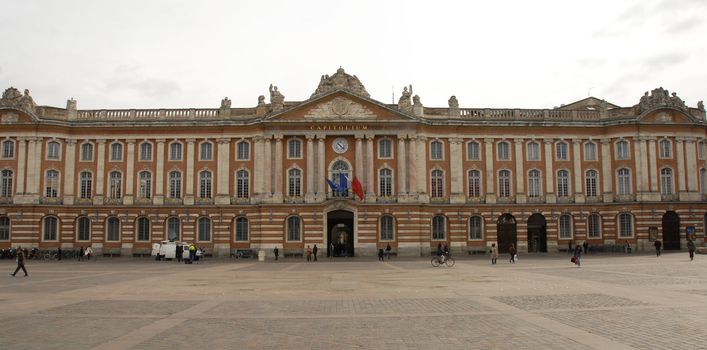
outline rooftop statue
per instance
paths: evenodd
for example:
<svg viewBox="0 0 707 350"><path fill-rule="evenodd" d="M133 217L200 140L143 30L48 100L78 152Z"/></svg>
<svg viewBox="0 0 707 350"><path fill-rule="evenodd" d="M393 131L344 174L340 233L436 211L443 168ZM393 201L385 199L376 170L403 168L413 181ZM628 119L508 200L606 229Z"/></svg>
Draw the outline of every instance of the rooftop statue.
<svg viewBox="0 0 707 350"><path fill-rule="evenodd" d="M422 105L419 95L414 95L413 98L413 105L416 107L421 107Z"/></svg>
<svg viewBox="0 0 707 350"><path fill-rule="evenodd" d="M221 102L221 108L231 108L231 100L227 97L225 97Z"/></svg>
<svg viewBox="0 0 707 350"><path fill-rule="evenodd" d="M651 109L659 107L671 107L683 110L687 110L688 109L683 100L679 98L674 91L671 96L668 90L661 87L654 89L649 93L645 91L644 95L640 99L639 103L635 106L638 113L642 113Z"/></svg>
<svg viewBox="0 0 707 350"><path fill-rule="evenodd" d="M367 97L370 97L364 86L356 76L345 73L344 69L340 67L333 76L325 75L321 76L320 82L312 97L323 94L340 89L347 90L359 95Z"/></svg>
<svg viewBox="0 0 707 350"><path fill-rule="evenodd" d="M449 108L453 109L457 109L459 108L459 104L457 99L455 95L453 95L449 98L448 103Z"/></svg>
<svg viewBox="0 0 707 350"><path fill-rule="evenodd" d="M272 83L269 88L270 94L270 99L271 105L274 111L278 111L283 109L284 107L284 95L281 94L278 90L277 86L273 86Z"/></svg>
<svg viewBox="0 0 707 350"><path fill-rule="evenodd" d="M703 101L698 101L697 106L697 107L700 111L705 112L705 109Z"/></svg>
<svg viewBox="0 0 707 350"><path fill-rule="evenodd" d="M9 107L13 107L23 109L34 113L36 105L32 98L28 89L24 89L24 95L19 92L19 90L13 87L11 87L5 90L0 101L0 106Z"/></svg>
<svg viewBox="0 0 707 350"><path fill-rule="evenodd" d="M404 88L398 103L398 109L402 110L403 111L408 111L408 112L412 110L412 104L411 100L412 92L413 92L412 85L409 85L409 89L408 91L408 87L404 87Z"/></svg>

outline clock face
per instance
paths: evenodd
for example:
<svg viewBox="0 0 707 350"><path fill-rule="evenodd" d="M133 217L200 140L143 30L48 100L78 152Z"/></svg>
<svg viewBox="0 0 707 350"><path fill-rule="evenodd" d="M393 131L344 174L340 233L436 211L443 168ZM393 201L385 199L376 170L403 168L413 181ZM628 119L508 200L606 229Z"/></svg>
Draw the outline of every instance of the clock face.
<svg viewBox="0 0 707 350"><path fill-rule="evenodd" d="M346 152L348 149L348 143L346 139L342 138L339 138L335 139L332 145L335 152L340 154Z"/></svg>

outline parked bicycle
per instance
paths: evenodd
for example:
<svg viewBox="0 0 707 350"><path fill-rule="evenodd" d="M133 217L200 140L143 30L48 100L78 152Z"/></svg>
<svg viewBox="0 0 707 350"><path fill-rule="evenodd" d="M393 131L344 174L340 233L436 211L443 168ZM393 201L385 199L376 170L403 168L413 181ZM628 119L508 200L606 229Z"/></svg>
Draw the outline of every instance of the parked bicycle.
<svg viewBox="0 0 707 350"><path fill-rule="evenodd" d="M438 267L442 265L446 265L448 267L453 267L455 264L455 260L452 258L445 255L439 255L441 256L436 256L431 259L431 263L433 267Z"/></svg>

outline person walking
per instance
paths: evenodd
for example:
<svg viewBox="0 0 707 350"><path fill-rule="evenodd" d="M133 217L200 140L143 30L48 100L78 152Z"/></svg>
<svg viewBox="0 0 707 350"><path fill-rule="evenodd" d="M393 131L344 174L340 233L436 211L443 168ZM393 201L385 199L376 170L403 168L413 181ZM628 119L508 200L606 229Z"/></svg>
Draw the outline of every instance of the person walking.
<svg viewBox="0 0 707 350"><path fill-rule="evenodd" d="M378 252L378 257L379 261L384 261L384 251L381 247Z"/></svg>
<svg viewBox="0 0 707 350"><path fill-rule="evenodd" d="M696 250L696 246L694 241L692 238L688 238L687 246L689 254L690 260L693 261L694 259L694 254Z"/></svg>
<svg viewBox="0 0 707 350"><path fill-rule="evenodd" d="M333 258L334 256L334 252L335 248L334 243L330 243L329 248L328 254L329 258Z"/></svg>
<svg viewBox="0 0 707 350"><path fill-rule="evenodd" d="M279 250L276 246L273 251L275 257L275 261L278 261L279 255Z"/></svg>
<svg viewBox="0 0 707 350"><path fill-rule="evenodd" d="M84 254L85 252L83 246L81 246L79 252L78 261L82 261L83 259Z"/></svg>
<svg viewBox="0 0 707 350"><path fill-rule="evenodd" d="M495 243L492 243L491 250L490 248L491 262L492 264L496 264L498 256L498 249Z"/></svg>
<svg viewBox="0 0 707 350"><path fill-rule="evenodd" d="M85 250L84 252L86 256L88 261L90 261L91 257L93 253L92 249L89 245Z"/></svg>
<svg viewBox="0 0 707 350"><path fill-rule="evenodd" d="M17 265L16 269L11 275L14 277L19 270L22 269L25 275L23 276L27 277L28 273L26 269L24 264L25 262L25 254L21 248L18 251L16 259Z"/></svg>
<svg viewBox="0 0 707 350"><path fill-rule="evenodd" d="M315 244L312 250L313 255L313 259L315 262L318 261L317 258L318 248L316 244Z"/></svg>
<svg viewBox="0 0 707 350"><path fill-rule="evenodd" d="M61 261L62 257L62 251L61 247L58 247L57 252L57 260L60 261Z"/></svg>
<svg viewBox="0 0 707 350"><path fill-rule="evenodd" d="M589 246L587 241L586 240L583 242L583 246L584 254L587 254L588 252L588 250Z"/></svg>
<svg viewBox="0 0 707 350"><path fill-rule="evenodd" d="M514 244L511 243L509 247L510 260L508 261L511 263L515 263L515 257L517 252L515 247Z"/></svg>
<svg viewBox="0 0 707 350"><path fill-rule="evenodd" d="M580 262L582 251L582 246L581 246L578 244L575 248L574 250L573 257L574 262L579 269L580 266Z"/></svg>
<svg viewBox="0 0 707 350"><path fill-rule="evenodd" d="M387 257L388 260L390 260L391 254L392 249L390 243L388 243L385 249L385 253Z"/></svg>
<svg viewBox="0 0 707 350"><path fill-rule="evenodd" d="M312 250L310 246L308 245L307 244L306 251L306 258L308 262L311 262L312 260Z"/></svg>
<svg viewBox="0 0 707 350"><path fill-rule="evenodd" d="M181 244L177 244L175 250L176 259L178 263L181 263L183 256L184 249L182 245Z"/></svg>
<svg viewBox="0 0 707 350"><path fill-rule="evenodd" d="M660 240L656 240L654 243L654 246L656 250L656 256L659 257L660 257L661 253L662 242Z"/></svg>
<svg viewBox="0 0 707 350"><path fill-rule="evenodd" d="M189 245L189 262L185 261L185 263L192 264L195 259L196 251L196 247L193 243Z"/></svg>

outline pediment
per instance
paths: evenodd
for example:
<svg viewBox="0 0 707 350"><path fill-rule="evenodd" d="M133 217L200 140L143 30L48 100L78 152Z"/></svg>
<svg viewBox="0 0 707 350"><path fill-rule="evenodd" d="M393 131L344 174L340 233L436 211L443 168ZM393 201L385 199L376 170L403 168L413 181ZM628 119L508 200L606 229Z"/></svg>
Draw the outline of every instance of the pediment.
<svg viewBox="0 0 707 350"><path fill-rule="evenodd" d="M638 118L641 122L656 123L693 123L696 121L692 117L679 110L671 108L661 108L650 111L648 111Z"/></svg>
<svg viewBox="0 0 707 350"><path fill-rule="evenodd" d="M35 118L23 111L13 108L0 108L0 123L3 124L26 123L30 123L35 121Z"/></svg>

